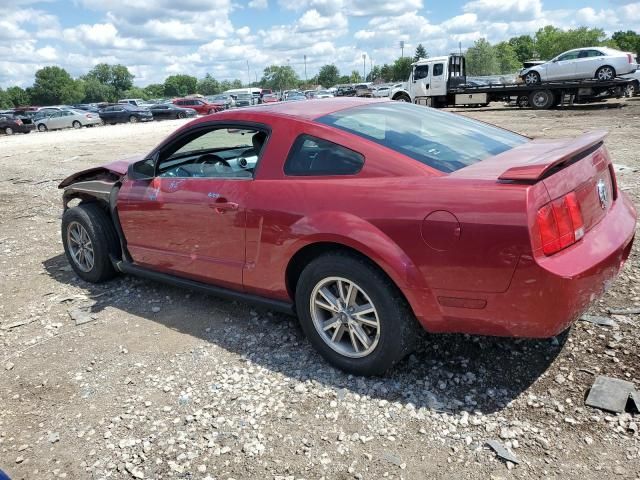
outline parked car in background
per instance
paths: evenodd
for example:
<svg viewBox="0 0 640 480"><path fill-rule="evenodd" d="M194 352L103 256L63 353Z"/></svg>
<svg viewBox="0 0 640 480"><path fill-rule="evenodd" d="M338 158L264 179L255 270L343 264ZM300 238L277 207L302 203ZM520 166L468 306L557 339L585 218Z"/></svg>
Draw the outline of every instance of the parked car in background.
<svg viewBox="0 0 640 480"><path fill-rule="evenodd" d="M334 94L330 92L327 90L319 90L315 92L314 97L315 98L319 99L334 98Z"/></svg>
<svg viewBox="0 0 640 480"><path fill-rule="evenodd" d="M185 108L172 104L157 104L148 106L149 111L152 113L154 120L175 119L195 117L197 114L196 110L189 108Z"/></svg>
<svg viewBox="0 0 640 480"><path fill-rule="evenodd" d="M8 135L12 135L18 133L28 134L36 128L29 118L24 120L14 115L14 112L5 112L0 114L0 132Z"/></svg>
<svg viewBox="0 0 640 480"><path fill-rule="evenodd" d="M254 98L252 94L248 93L239 93L236 95L235 102L235 106L238 107L243 107L250 106L254 104Z"/></svg>
<svg viewBox="0 0 640 480"><path fill-rule="evenodd" d="M118 100L118 104L127 104L135 106L143 106L148 103L145 100L141 99L137 98L139 99L124 99Z"/></svg>
<svg viewBox="0 0 640 480"><path fill-rule="evenodd" d="M372 96L371 83L365 83L361 84L355 85L355 95L359 97L370 97Z"/></svg>
<svg viewBox="0 0 640 480"><path fill-rule="evenodd" d="M392 90L392 87L386 86L382 86L372 91L372 96L376 98L382 98L389 97Z"/></svg>
<svg viewBox="0 0 640 480"><path fill-rule="evenodd" d="M90 111L88 112L98 113L100 109L99 108L96 104L76 104L72 105L72 107L77 110Z"/></svg>
<svg viewBox="0 0 640 480"><path fill-rule="evenodd" d="M227 109L231 108L235 106L235 100L231 95L219 94L220 95L207 96L206 99L209 103L218 106L223 108L221 109Z"/></svg>
<svg viewBox="0 0 640 480"><path fill-rule="evenodd" d="M594 78L601 81L609 81L619 76L631 73L636 70L638 66L632 53L624 52L606 47L591 47L570 50L559 55L550 61L521 70L520 76L526 84L535 84L546 81L588 79Z"/></svg>
<svg viewBox="0 0 640 480"><path fill-rule="evenodd" d="M279 101L279 99L277 95L273 94L264 94L262 97L262 103L275 103Z"/></svg>
<svg viewBox="0 0 640 480"><path fill-rule="evenodd" d="M63 110L51 112L42 117L35 120L35 125L38 130L42 132L49 130L54 130L68 128L73 128L78 129L84 126L91 127L95 125L103 124L99 114L78 110Z"/></svg>
<svg viewBox="0 0 640 480"><path fill-rule="evenodd" d="M285 101L289 102L300 101L304 101L308 100L306 96L301 92L293 92L295 93L291 93L286 97Z"/></svg>
<svg viewBox="0 0 640 480"><path fill-rule="evenodd" d="M153 120L153 116L149 109L142 107L138 107L127 104L119 104L115 105L110 105L105 107L100 110L99 115L105 124L113 125L117 123L133 123L149 121Z"/></svg>
<svg viewBox="0 0 640 480"><path fill-rule="evenodd" d="M337 88L336 96L355 96L356 92L355 88L352 86L342 86Z"/></svg>
<svg viewBox="0 0 640 480"><path fill-rule="evenodd" d="M194 109L197 113L204 115L211 114L215 113L224 109L221 105L207 102L207 100L199 98L179 98L173 100L173 104L181 107Z"/></svg>
<svg viewBox="0 0 640 480"><path fill-rule="evenodd" d="M628 87L628 96L640 95L640 67L633 72L629 74L623 75L622 78L628 79L632 79L633 81Z"/></svg>
<svg viewBox="0 0 640 480"><path fill-rule="evenodd" d="M566 139L533 139L462 116L408 103L383 100L329 99L301 104L277 104L228 111L187 124L147 154L74 173L58 186L63 189L62 241L69 264L82 280L97 283L111 279L120 271L234 299L252 300L270 308L296 313L305 336L327 361L351 374L380 375L407 356L424 338L420 332L551 338L567 330L616 277L631 252L636 229L636 210L626 193L618 188L602 130Z"/></svg>

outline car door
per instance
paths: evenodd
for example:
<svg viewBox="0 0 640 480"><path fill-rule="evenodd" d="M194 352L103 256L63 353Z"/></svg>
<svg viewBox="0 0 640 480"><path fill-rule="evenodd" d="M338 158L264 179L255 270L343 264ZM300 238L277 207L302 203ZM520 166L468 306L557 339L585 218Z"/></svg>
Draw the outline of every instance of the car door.
<svg viewBox="0 0 640 480"><path fill-rule="evenodd" d="M123 106L119 105L111 107L113 108L113 121L118 122L124 122L128 121L129 115L127 110Z"/></svg>
<svg viewBox="0 0 640 480"><path fill-rule="evenodd" d="M561 55L546 64L546 78L541 79L545 81L564 80L576 78L576 68L579 51L572 51Z"/></svg>
<svg viewBox="0 0 640 480"><path fill-rule="evenodd" d="M443 96L447 94L447 84L445 76L445 64L441 62L432 65L431 81L430 90L430 95L437 96Z"/></svg>
<svg viewBox="0 0 640 480"><path fill-rule="evenodd" d="M172 112L167 105L157 105L155 106L154 106L152 110L151 109L154 118L159 119L164 119L169 118L170 113Z"/></svg>
<svg viewBox="0 0 640 480"><path fill-rule="evenodd" d="M158 151L154 177L150 180L126 180L119 193L117 206L128 247L135 263L156 270L230 288L242 288L242 279L245 262L245 237L246 201L253 178L253 169L243 169L238 160L242 153L244 159L252 148L252 138L259 130L242 125L210 125L197 126L184 132Z"/></svg>
<svg viewBox="0 0 640 480"><path fill-rule="evenodd" d="M605 57L603 53L596 50L584 50L579 53L578 59L576 61L576 77L586 79L595 77L595 73L602 64L603 66Z"/></svg>
<svg viewBox="0 0 640 480"><path fill-rule="evenodd" d="M62 111L59 120L59 126L56 128L68 128L72 127L72 124L75 118L73 117L75 117L73 113L69 111Z"/></svg>
<svg viewBox="0 0 640 480"><path fill-rule="evenodd" d="M64 128L64 123L63 114L66 112L59 111L53 112L49 114L47 122L47 127L49 130L53 130L57 129Z"/></svg>
<svg viewBox="0 0 640 480"><path fill-rule="evenodd" d="M425 65L418 65L414 66L412 83L413 87L413 92L415 97L422 97L431 95L430 90L430 69L429 63Z"/></svg>

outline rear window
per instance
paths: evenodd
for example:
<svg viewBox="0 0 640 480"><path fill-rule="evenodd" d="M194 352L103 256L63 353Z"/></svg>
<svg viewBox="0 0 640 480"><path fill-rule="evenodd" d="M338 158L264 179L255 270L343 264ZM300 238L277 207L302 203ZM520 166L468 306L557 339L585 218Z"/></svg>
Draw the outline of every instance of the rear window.
<svg viewBox="0 0 640 480"><path fill-rule="evenodd" d="M407 103L389 101L344 110L316 119L316 121L351 133L391 149L445 173L450 173L511 149L528 141L526 137L461 116Z"/></svg>

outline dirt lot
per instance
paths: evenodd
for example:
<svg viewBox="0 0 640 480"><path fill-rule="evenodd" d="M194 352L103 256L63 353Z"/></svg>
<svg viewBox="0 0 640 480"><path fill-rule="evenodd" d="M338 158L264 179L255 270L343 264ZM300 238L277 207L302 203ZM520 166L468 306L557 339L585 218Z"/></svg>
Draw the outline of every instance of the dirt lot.
<svg viewBox="0 0 640 480"><path fill-rule="evenodd" d="M64 257L59 230L61 205L57 182L73 171L148 150L182 122L172 121L0 138L0 239L1 263L0 318L0 467L17 479L187 478L204 479L493 478L640 478L640 440L637 414L612 415L584 406L584 395L598 373L628 380L640 387L640 343L636 328L638 315L616 315L614 327L601 327L580 321L565 340L521 341L453 335L428 337L423 348L384 378L354 378L328 367L306 342L294 319L139 279L122 277L100 287L83 283L71 272ZM620 186L640 205L640 98L596 106L540 112L501 108L466 110L462 113L536 137L573 136L603 127L611 131L607 143L617 165ZM640 257L636 246L624 271L608 294L593 306L592 313L606 315L608 308L640 307ZM520 463L516 465L498 460L484 443L493 438L510 447Z"/></svg>

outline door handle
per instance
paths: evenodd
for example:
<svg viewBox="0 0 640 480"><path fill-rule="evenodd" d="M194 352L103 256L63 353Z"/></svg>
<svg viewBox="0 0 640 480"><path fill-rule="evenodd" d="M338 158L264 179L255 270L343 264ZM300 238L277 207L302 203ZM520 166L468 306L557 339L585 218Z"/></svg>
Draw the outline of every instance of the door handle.
<svg viewBox="0 0 640 480"><path fill-rule="evenodd" d="M239 204L234 202L227 201L227 198L219 197L214 203L214 208L215 212L221 214L229 210L236 210L239 208Z"/></svg>

